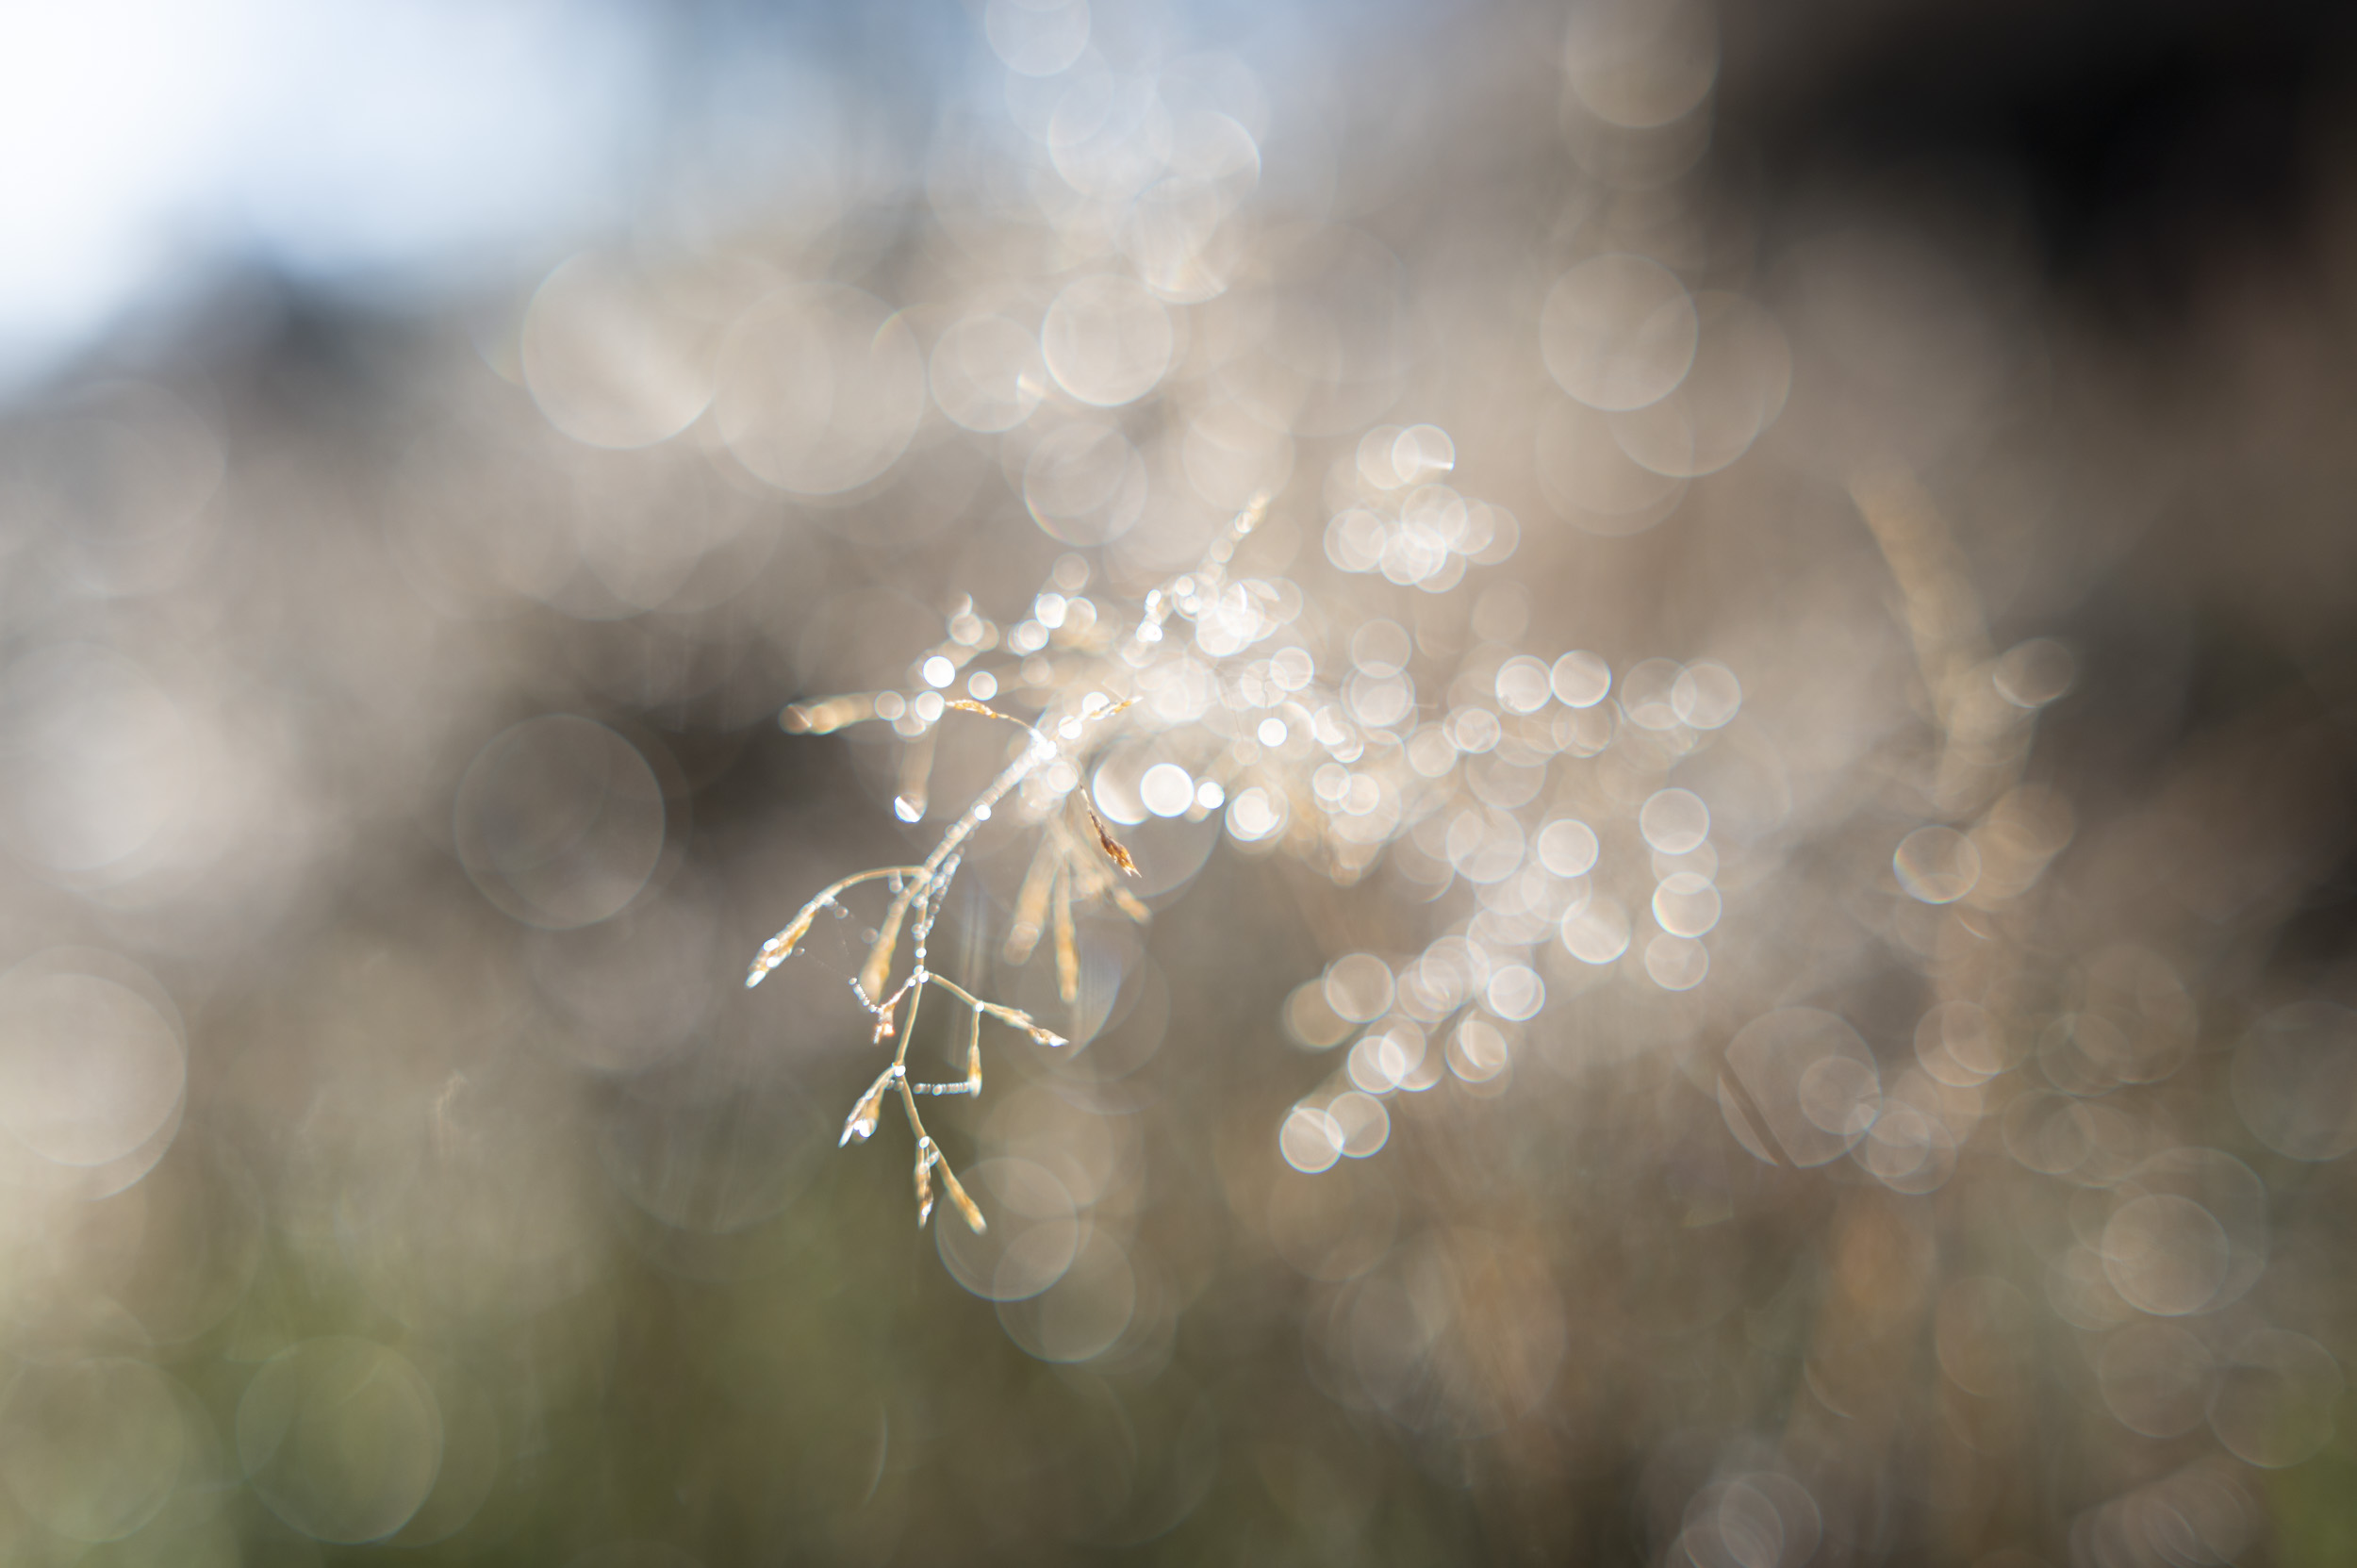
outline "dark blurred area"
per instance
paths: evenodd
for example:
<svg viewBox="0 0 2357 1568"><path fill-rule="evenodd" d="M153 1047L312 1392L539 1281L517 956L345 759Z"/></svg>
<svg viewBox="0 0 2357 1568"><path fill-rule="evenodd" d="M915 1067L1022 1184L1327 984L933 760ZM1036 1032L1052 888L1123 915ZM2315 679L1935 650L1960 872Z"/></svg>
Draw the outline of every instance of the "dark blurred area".
<svg viewBox="0 0 2357 1568"><path fill-rule="evenodd" d="M1566 1561L1718 1568L2326 1566L2357 1559L2351 1152L2357 1149L2357 25L2348 8L1620 0L1420 8L1026 0L881 12L739 6L165 7L119 0L90 23L0 23L19 107L0 114L25 223L0 248L0 1560L29 1564L1178 1562ZM856 1101L895 1052L937 1098ZM871 985L878 942L921 1008Z"/></svg>

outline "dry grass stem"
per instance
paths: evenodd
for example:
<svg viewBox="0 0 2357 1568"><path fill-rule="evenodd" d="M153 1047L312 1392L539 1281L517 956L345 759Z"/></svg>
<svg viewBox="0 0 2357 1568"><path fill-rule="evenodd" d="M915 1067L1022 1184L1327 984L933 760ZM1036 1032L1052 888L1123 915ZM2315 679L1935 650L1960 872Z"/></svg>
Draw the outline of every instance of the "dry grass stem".
<svg viewBox="0 0 2357 1568"><path fill-rule="evenodd" d="M1055 964L1060 999L1067 1005L1074 1003L1078 997L1079 966L1073 910L1073 864L1067 857L1059 867L1052 904Z"/></svg>
<svg viewBox="0 0 2357 1568"><path fill-rule="evenodd" d="M1049 1048L1068 1042L1022 1010L982 999L928 968L926 942L968 840L1000 805L1057 764L1069 777L1021 806L1040 831L1002 949L1008 963L1027 962L1044 933L1051 932L1058 996L1066 1007L1078 1003L1080 969L1075 902L1102 900L1140 923L1151 910L1120 882L1142 877L1141 867L1076 783L1090 741L1140 701L1138 694L1120 690L1149 659L1172 614L1196 615L1223 586L1235 544L1258 524L1267 503L1263 496L1235 518L1198 569L1147 593L1137 624L1116 652L1106 635L1074 647L1081 661L1051 668L1050 688L1065 692L1030 723L972 698L941 698L932 715L960 712L1017 726L1028 740L955 819L922 863L856 872L823 890L758 952L747 977L750 988L793 953L818 916L852 886L889 879L893 891L850 988L873 1021L872 1043L897 1042L893 1061L855 1103L839 1143L865 1142L879 1124L883 1098L896 1087L916 1146L915 1175L921 1226L931 1217L934 1171L963 1217L979 1232L985 1224L981 1210L956 1181L920 1116L919 1096L980 1096L982 1085L981 1026L985 1013ZM906 1060L927 986L942 986L969 1009L963 1078L934 1084L911 1081ZM781 718L785 729L814 734L910 710L898 694L865 693L791 705ZM897 773L896 813L905 821L922 820L929 804L935 734L930 723L912 734ZM1083 848L1063 809L1077 793L1095 850ZM948 642L925 659L948 658L952 671L964 668L974 650ZM904 934L909 938L910 966L894 985Z"/></svg>

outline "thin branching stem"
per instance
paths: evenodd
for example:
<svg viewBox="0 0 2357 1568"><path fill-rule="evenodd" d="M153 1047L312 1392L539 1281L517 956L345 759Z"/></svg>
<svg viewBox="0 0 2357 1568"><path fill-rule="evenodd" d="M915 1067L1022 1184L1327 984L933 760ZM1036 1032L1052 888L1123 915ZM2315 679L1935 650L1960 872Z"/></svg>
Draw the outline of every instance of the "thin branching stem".
<svg viewBox="0 0 2357 1568"><path fill-rule="evenodd" d="M964 809L921 864L873 868L842 878L817 894L759 951L746 978L750 989L791 955L819 915L850 887L890 878L894 892L852 987L863 1008L874 1015L873 1042L896 1041L892 1060L855 1103L840 1142L864 1142L876 1131L884 1096L896 1088L915 1143L914 1172L920 1228L931 1217L934 1173L968 1225L979 1233L985 1218L961 1185L922 1121L918 1095L980 1095L982 1083L981 1029L985 1013L1051 1048L1068 1043L1023 1010L986 1000L929 969L927 941L967 842L1007 797L1065 750L1060 742L1078 742L1085 730L1128 710L1139 698L1096 691L1057 718L1052 735L1042 721L1028 722L964 698L948 701L947 708L1013 724L1026 732L1025 745ZM1047 923L1054 932L1059 992L1068 1004L1078 997L1079 966L1072 904L1076 897L1110 897L1133 918L1145 918L1146 907L1052 818L1025 881L1010 948L1026 955ZM915 1083L906 1067L927 986L941 985L968 1008L964 1078L959 1082ZM1148 595L1144 614L1115 662L1134 665L1184 597L1221 583L1236 543L1258 523L1267 504L1262 496L1238 515L1193 578L1178 577ZM878 715L872 694L787 710L788 727L816 734ZM1139 875L1133 859L1082 798L1097 847L1111 867L1127 875ZM912 960L907 977L887 992L903 927L910 927ZM902 801L923 807L917 794L931 767L914 765L902 772Z"/></svg>
<svg viewBox="0 0 2357 1568"><path fill-rule="evenodd" d="M915 877L923 872L919 867L898 866L864 870L840 879L809 900L786 926L766 942L750 966L745 983L748 989L757 986L767 974L790 956L821 910L832 906L837 895L853 886L890 877Z"/></svg>

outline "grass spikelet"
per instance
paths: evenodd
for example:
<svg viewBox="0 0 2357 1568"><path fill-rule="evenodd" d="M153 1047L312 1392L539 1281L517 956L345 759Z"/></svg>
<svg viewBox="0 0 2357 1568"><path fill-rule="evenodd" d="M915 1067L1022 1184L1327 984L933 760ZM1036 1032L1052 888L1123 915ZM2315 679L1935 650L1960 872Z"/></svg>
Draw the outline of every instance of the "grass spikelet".
<svg viewBox="0 0 2357 1568"><path fill-rule="evenodd" d="M1041 719L1030 723L969 698L947 698L908 737L894 808L904 822L921 819L929 806L934 721L950 710L1010 723L1024 731L1028 740L967 804L919 865L876 867L842 878L814 898L761 949L747 973L749 988L794 953L823 909L842 910L837 896L860 883L890 878L893 891L850 988L872 1017L871 1042L894 1047L891 1063L854 1104L839 1143L864 1142L875 1133L885 1097L897 1090L916 1147L913 1172L921 1226L931 1220L934 1171L969 1227L980 1233L986 1223L921 1120L920 1096L979 1096L982 1085L981 1023L986 1013L1048 1048L1070 1043L1020 1009L983 999L928 967L928 939L970 840L1009 797L1040 835L1021 883L1003 949L1008 963L1028 963L1043 935L1052 932L1058 994L1066 1006L1077 1003L1080 981L1075 902L1108 901L1130 919L1144 923L1151 911L1121 883L1143 875L1135 860L1075 782L1086 779L1095 744L1083 737L1136 705L1140 698L1080 685L1093 674L1128 685L1130 673L1113 665L1161 640L1162 624L1175 613L1193 619L1225 578L1233 540L1215 546L1202 568L1150 592L1123 651L1116 652L1109 633L1058 644L1073 663L1025 668L1019 686L1047 693ZM914 1082L906 1068L925 990L934 985L948 991L969 1008L963 1078L944 1082ZM886 690L788 707L780 720L790 731L818 734L879 715L880 701L904 701ZM1096 848L1088 850L1070 804L1076 793ZM911 950L905 968L894 982L904 935ZM961 669L969 655L939 651Z"/></svg>
<svg viewBox="0 0 2357 1568"><path fill-rule="evenodd" d="M960 698L950 700L945 704L950 710L964 712L1007 722L1029 732L1032 727L1018 718L993 708L979 701Z"/></svg>
<svg viewBox="0 0 2357 1568"><path fill-rule="evenodd" d="M945 1190L967 1225L977 1234L984 1233L988 1227L981 1211L958 1180L945 1160L940 1164L940 1173Z"/></svg>
<svg viewBox="0 0 2357 1568"><path fill-rule="evenodd" d="M750 966L744 983L748 989L758 986L770 971L787 959L809 931L818 912L831 900L819 900L807 906L788 926L766 942Z"/></svg>
<svg viewBox="0 0 2357 1568"><path fill-rule="evenodd" d="M903 821L914 822L923 819L930 805L930 785L937 732L930 730L903 749L899 759L898 786L894 803L894 811Z"/></svg>
<svg viewBox="0 0 2357 1568"><path fill-rule="evenodd" d="M1044 834L1019 889L1009 932L1002 949L1006 961L1016 966L1028 961L1045 929L1048 915L1048 905L1063 853L1054 832Z"/></svg>
<svg viewBox="0 0 2357 1568"><path fill-rule="evenodd" d="M931 1178L932 1167L941 1161L938 1149L930 1137L920 1137L916 1143L914 1172L914 1182L918 1208L917 1226L921 1231L930 1220L934 1199Z"/></svg>
<svg viewBox="0 0 2357 1568"><path fill-rule="evenodd" d="M1052 901L1055 959L1060 998L1067 1005L1074 1004L1078 997L1079 968L1073 910L1072 872L1068 867L1060 867Z"/></svg>
<svg viewBox="0 0 2357 1568"><path fill-rule="evenodd" d="M781 726L789 733L823 735L851 724L874 718L876 715L875 697L871 694L835 697L816 703L788 705L781 716Z"/></svg>
<svg viewBox="0 0 2357 1568"><path fill-rule="evenodd" d="M838 880L809 900L787 925L765 943L750 968L745 983L748 990L758 985L767 973L790 957L822 910L835 906L837 896L849 887L883 878L919 876L923 868L912 867L890 867L868 869ZM882 978L864 994L872 996L882 991Z"/></svg>
<svg viewBox="0 0 2357 1568"><path fill-rule="evenodd" d="M882 996L902 925L919 886L931 879L921 874L906 883L888 907L867 959L859 975L859 986L864 997L872 998Z"/></svg>
<svg viewBox="0 0 2357 1568"><path fill-rule="evenodd" d="M1083 796L1083 805L1099 846L1107 857L1128 876L1138 877L1141 873L1129 850L1111 833L1094 807Z"/></svg>
<svg viewBox="0 0 2357 1568"><path fill-rule="evenodd" d="M838 1143L839 1147L865 1142L873 1134L879 1123L883 1097L902 1070L897 1062L881 1073L855 1105L847 1120Z"/></svg>
<svg viewBox="0 0 2357 1568"><path fill-rule="evenodd" d="M1060 1048L1069 1043L1064 1037L1041 1026L1027 1012L995 1003L982 1003L983 1009L1011 1026L1024 1030L1038 1043L1048 1048Z"/></svg>

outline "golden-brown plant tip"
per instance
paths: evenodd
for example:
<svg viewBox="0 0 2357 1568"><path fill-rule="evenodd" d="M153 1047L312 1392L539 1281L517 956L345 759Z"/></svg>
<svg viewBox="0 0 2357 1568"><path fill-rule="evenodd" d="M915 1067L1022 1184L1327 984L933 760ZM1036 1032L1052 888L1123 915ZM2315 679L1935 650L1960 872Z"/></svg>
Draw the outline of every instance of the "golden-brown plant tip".
<svg viewBox="0 0 2357 1568"><path fill-rule="evenodd" d="M941 1161L939 1168L945 1190L971 1230L978 1234L984 1233L987 1229L986 1222L981 1211L957 1180L946 1161Z"/></svg>
<svg viewBox="0 0 2357 1568"><path fill-rule="evenodd" d="M1100 847L1109 859L1128 876L1138 877L1141 873L1129 850L1112 834L1092 805L1086 805L1088 817Z"/></svg>

